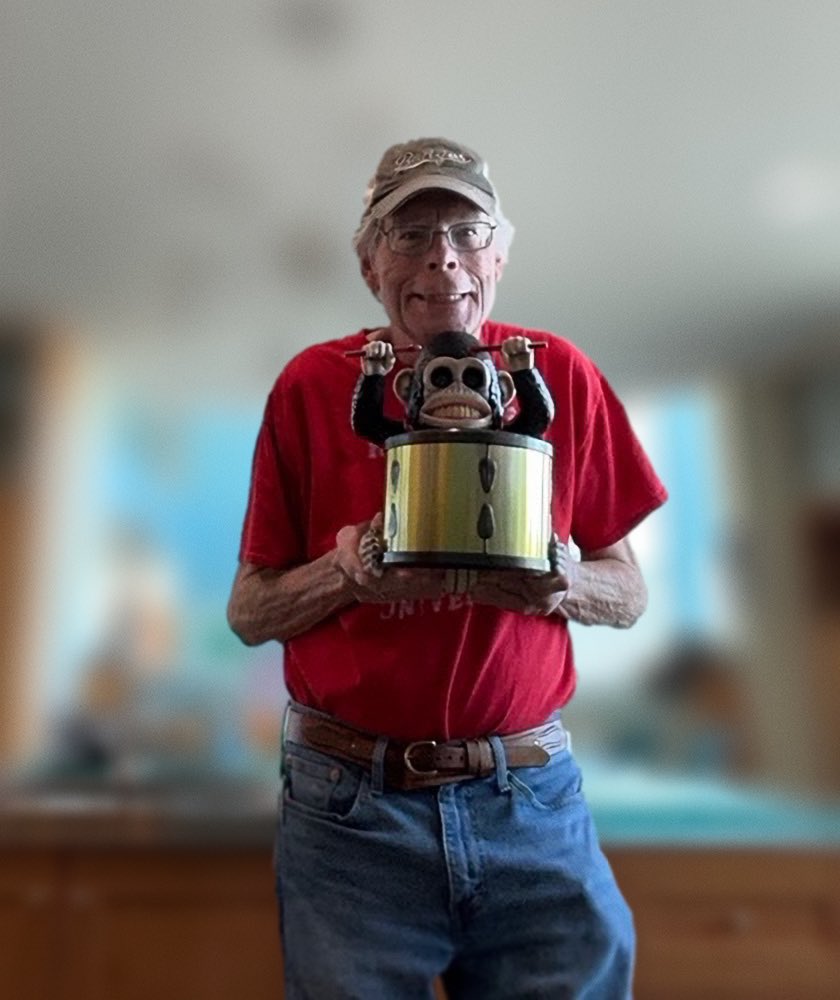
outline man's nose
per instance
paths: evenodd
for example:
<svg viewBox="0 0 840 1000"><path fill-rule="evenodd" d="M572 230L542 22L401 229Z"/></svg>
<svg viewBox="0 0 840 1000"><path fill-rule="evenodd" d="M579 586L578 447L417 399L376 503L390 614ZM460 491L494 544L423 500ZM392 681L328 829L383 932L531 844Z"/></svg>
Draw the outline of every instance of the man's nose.
<svg viewBox="0 0 840 1000"><path fill-rule="evenodd" d="M426 265L428 269L433 271L438 269L453 270L459 266L459 259L457 253L451 245L446 232L434 232L432 236L432 243L426 255Z"/></svg>

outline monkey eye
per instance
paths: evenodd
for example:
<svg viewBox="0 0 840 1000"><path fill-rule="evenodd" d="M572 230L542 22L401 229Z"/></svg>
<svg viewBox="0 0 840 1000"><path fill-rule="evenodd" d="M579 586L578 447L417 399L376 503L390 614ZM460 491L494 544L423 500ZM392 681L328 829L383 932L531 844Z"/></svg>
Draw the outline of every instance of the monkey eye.
<svg viewBox="0 0 840 1000"><path fill-rule="evenodd" d="M433 371L429 373L429 380L433 386L439 389L445 388L451 384L453 380L452 372L448 366L442 364L435 367Z"/></svg>
<svg viewBox="0 0 840 1000"><path fill-rule="evenodd" d="M475 390L482 390L485 386L485 372L483 366L480 367L471 365L463 372L462 381L469 388Z"/></svg>

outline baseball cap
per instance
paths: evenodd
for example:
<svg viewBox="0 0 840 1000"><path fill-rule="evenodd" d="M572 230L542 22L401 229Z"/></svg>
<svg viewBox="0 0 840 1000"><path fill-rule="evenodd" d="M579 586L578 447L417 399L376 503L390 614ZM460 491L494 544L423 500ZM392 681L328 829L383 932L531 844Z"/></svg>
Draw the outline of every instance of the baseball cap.
<svg viewBox="0 0 840 1000"><path fill-rule="evenodd" d="M422 191L435 189L450 191L470 201L506 230L507 242L512 235L513 228L501 213L498 195L489 177L486 163L480 155L468 147L448 139L436 137L416 139L390 146L383 155L365 193L363 217L354 237L354 246L358 246L369 227L387 216L408 199Z"/></svg>

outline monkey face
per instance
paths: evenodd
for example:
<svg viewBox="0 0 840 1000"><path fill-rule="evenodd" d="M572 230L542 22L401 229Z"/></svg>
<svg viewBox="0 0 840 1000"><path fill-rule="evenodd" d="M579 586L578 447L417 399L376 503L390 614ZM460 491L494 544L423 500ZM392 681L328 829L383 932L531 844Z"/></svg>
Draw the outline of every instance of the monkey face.
<svg viewBox="0 0 840 1000"><path fill-rule="evenodd" d="M406 426L411 429L434 428L453 430L499 429L502 425L505 407L516 395L511 375L506 371L497 369L487 352L482 351L476 338L459 331L442 331L434 337L424 349L414 369L404 369L396 373L393 388L406 407Z"/></svg>
<svg viewBox="0 0 840 1000"><path fill-rule="evenodd" d="M493 418L493 410L488 400L490 376L486 367L478 358L467 358L437 357L428 362L423 372L424 401L419 414L419 423L431 427L466 429L479 429L489 427Z"/></svg>

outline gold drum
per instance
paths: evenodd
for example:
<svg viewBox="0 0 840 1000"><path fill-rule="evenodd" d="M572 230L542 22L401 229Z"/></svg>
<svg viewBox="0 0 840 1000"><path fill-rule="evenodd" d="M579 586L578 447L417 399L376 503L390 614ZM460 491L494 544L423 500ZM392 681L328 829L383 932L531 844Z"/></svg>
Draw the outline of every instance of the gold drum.
<svg viewBox="0 0 840 1000"><path fill-rule="evenodd" d="M551 514L553 450L550 444L537 438L500 431L411 431L386 440L386 478L384 511L385 565L420 566L443 566L457 568L516 568L543 572L549 569L548 552L551 535Z"/></svg>

